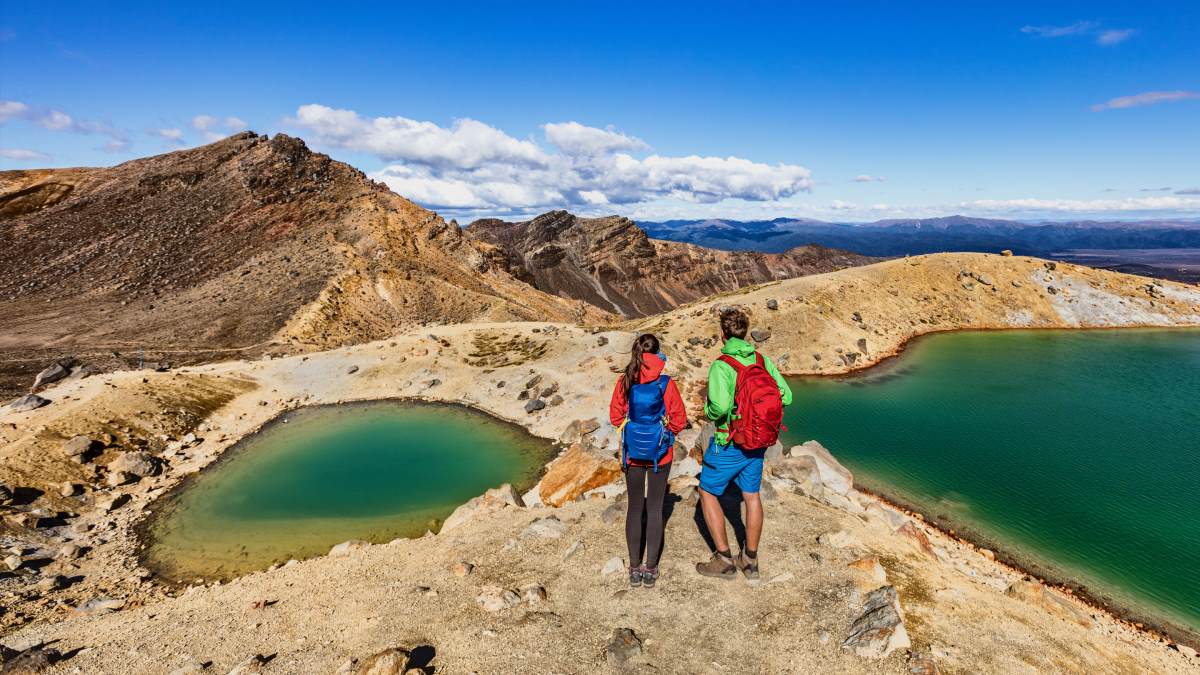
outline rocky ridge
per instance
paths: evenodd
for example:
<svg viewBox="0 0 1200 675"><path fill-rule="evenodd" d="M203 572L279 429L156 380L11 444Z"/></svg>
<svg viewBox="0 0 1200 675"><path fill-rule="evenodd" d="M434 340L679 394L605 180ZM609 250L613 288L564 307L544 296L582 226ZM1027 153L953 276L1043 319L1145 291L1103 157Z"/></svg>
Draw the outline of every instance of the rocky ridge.
<svg viewBox="0 0 1200 675"><path fill-rule="evenodd" d="M548 293L579 300L626 317L641 317L665 311L709 295L732 291L748 285L868 264L876 259L814 245L797 247L782 253L766 254L747 251L724 251L687 244L650 239L632 220L618 216L585 219L564 211L552 211L528 221L513 223L495 219L477 220L465 229L469 236L492 246L496 262L515 276Z"/></svg>
<svg viewBox="0 0 1200 675"><path fill-rule="evenodd" d="M197 661L228 669L252 659L266 672L328 671L391 648L436 647L438 669L489 672L661 668L713 673L752 652L761 671L837 669L846 672L897 672L930 660L942 669L994 672L1068 667L1089 672L1185 672L1194 666L1186 645L1170 646L1036 581L852 488L854 479L817 443L778 451L771 458L765 589L756 592L689 577L689 562L706 554L693 514L698 431L681 439L681 459L671 482L673 512L661 591L668 601L657 605L623 591L620 576L601 574L622 550L620 486L612 482L613 430L597 421L633 334L625 329L599 332L563 324L485 323L410 330L379 342L281 358L60 379L41 392L49 404L27 411L0 411L0 489L10 576L0 580L6 646L20 650L44 643L65 652L87 646L62 667L103 673L117 658L134 670L157 671ZM138 562L134 527L157 497L277 414L295 406L384 397L426 398L473 405L567 445L539 485L522 496L500 491L467 507L441 535L382 546L348 545L336 555L187 591L159 583ZM896 349L914 333L958 327L1109 325L1117 320L1154 325L1200 325L1200 295L1184 284L1162 284L1152 294L1145 279L1017 257L942 254L791 280L718 298L624 327L660 331L694 418L704 364L717 352L709 332L716 308L743 304L767 330L767 348L787 372L819 372L819 362L782 357L794 353L834 354L867 334ZM834 367L847 369L883 358L881 349ZM712 606L727 608L736 621L708 624ZM230 627L215 635L214 620Z"/></svg>

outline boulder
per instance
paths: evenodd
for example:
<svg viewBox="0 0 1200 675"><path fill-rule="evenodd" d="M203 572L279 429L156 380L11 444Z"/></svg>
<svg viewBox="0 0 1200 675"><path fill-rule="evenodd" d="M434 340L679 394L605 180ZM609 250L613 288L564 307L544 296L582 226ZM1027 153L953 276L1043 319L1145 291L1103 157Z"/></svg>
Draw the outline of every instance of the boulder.
<svg viewBox="0 0 1200 675"><path fill-rule="evenodd" d="M539 484L538 491L542 503L550 506L559 507L574 500L587 491L613 482L621 476L621 465L615 458L605 456L598 451L585 449L581 444L573 444L559 457L551 463Z"/></svg>
<svg viewBox="0 0 1200 675"><path fill-rule="evenodd" d="M130 496L126 494L110 494L100 498L96 501L96 505L103 513L109 513L124 505L130 501Z"/></svg>
<svg viewBox="0 0 1200 675"><path fill-rule="evenodd" d="M510 485L506 483L497 488L487 490L483 495L473 498L456 509L443 523L440 532L446 532L454 529L481 513L496 511L508 507L519 508L524 507L524 503L521 498Z"/></svg>
<svg viewBox="0 0 1200 675"><path fill-rule="evenodd" d="M25 412L33 410L49 404L51 401L35 394L28 394L17 399L9 404L9 410L13 412Z"/></svg>
<svg viewBox="0 0 1200 675"><path fill-rule="evenodd" d="M849 634L842 645L842 649L866 658L884 658L897 649L906 649L912 646L907 634L897 592L894 586L885 586L869 593L866 597L861 615L853 622Z"/></svg>
<svg viewBox="0 0 1200 675"><path fill-rule="evenodd" d="M537 537L540 538L559 538L567 531L567 525L554 516L536 519L521 532L520 537L525 538Z"/></svg>
<svg viewBox="0 0 1200 675"><path fill-rule="evenodd" d="M912 542L920 551L931 557L936 557L933 547L927 535L912 522L908 521L896 530L896 533Z"/></svg>
<svg viewBox="0 0 1200 675"><path fill-rule="evenodd" d="M106 485L109 487L117 487L131 483L136 482L138 477L126 471L110 471L106 478Z"/></svg>
<svg viewBox="0 0 1200 675"><path fill-rule="evenodd" d="M63 363L61 362L50 365L38 373L32 386L32 390L36 391L42 387L63 379L70 375L69 362Z"/></svg>
<svg viewBox="0 0 1200 675"><path fill-rule="evenodd" d="M784 452L782 442L777 441L775 444L767 448L764 454L764 460L767 462L773 462L778 461L783 458Z"/></svg>
<svg viewBox="0 0 1200 675"><path fill-rule="evenodd" d="M4 564L7 569L14 572L18 570L23 566L24 562L23 558L19 555L15 554L11 554L4 558Z"/></svg>
<svg viewBox="0 0 1200 675"><path fill-rule="evenodd" d="M63 659L63 655L56 649L49 648L42 644L37 644L19 652L15 652L5 647L0 652L0 671L6 675L25 675L49 671L57 663Z"/></svg>
<svg viewBox="0 0 1200 675"><path fill-rule="evenodd" d="M495 586L488 585L483 587L475 599L477 604L486 611L491 612L496 612L516 606L520 603L520 598L515 592Z"/></svg>
<svg viewBox="0 0 1200 675"><path fill-rule="evenodd" d="M77 435L65 442L62 447L63 453L69 457L77 457L85 454L90 451L95 443L92 439L84 435Z"/></svg>
<svg viewBox="0 0 1200 675"><path fill-rule="evenodd" d="M857 570L863 573L860 577L863 583L860 585L866 590L871 590L887 583L887 577L886 572L876 557L865 557L853 561L847 565L849 568Z"/></svg>
<svg viewBox="0 0 1200 675"><path fill-rule="evenodd" d="M4 483L0 483L0 506L5 506L9 505L13 502L15 494L13 489L8 485Z"/></svg>
<svg viewBox="0 0 1200 675"><path fill-rule="evenodd" d="M1069 600L1060 596L1049 590L1042 584L1034 580L1026 578L1012 583L1004 592L1007 596L1019 599L1061 618L1073 621L1085 627L1090 627L1092 622L1089 616L1081 609L1077 607Z"/></svg>
<svg viewBox="0 0 1200 675"><path fill-rule="evenodd" d="M596 418L592 418L587 420L581 419L575 420L569 424L562 434L561 439L566 443L575 443L583 441L584 437L588 436L600 428L601 424L600 420Z"/></svg>
<svg viewBox="0 0 1200 675"><path fill-rule="evenodd" d="M408 669L412 653L405 649L393 647L379 652L365 659L357 671L357 675L403 675Z"/></svg>
<svg viewBox="0 0 1200 675"><path fill-rule="evenodd" d="M792 447L788 454L793 458L804 457L811 457L815 463L822 488L844 496L848 494L853 487L853 474L838 462L827 449L815 440L810 440L802 445Z"/></svg>
<svg viewBox="0 0 1200 675"><path fill-rule="evenodd" d="M364 549L370 546L370 543L362 540L347 540L336 545L331 548L328 554L331 557L344 557L349 556L352 552Z"/></svg>
<svg viewBox="0 0 1200 675"><path fill-rule="evenodd" d="M767 470L770 475L783 481L785 485L803 494L818 497L823 489L818 468L815 459L810 456L801 456L799 457L783 457L767 465Z"/></svg>
<svg viewBox="0 0 1200 675"><path fill-rule="evenodd" d="M642 651L641 641L631 628L616 628L606 646L606 659L611 666L619 668L628 661L641 655Z"/></svg>
<svg viewBox="0 0 1200 675"><path fill-rule="evenodd" d="M680 477L693 477L698 476L701 470L701 465L699 461L693 457L687 456L680 460L677 455L672 463L669 475L670 480Z"/></svg>
<svg viewBox="0 0 1200 675"><path fill-rule="evenodd" d="M141 478L157 475L161 470L161 460L148 453L139 451L122 454L108 465L109 471L125 472Z"/></svg>
<svg viewBox="0 0 1200 675"><path fill-rule="evenodd" d="M540 399L535 398L528 401L527 402L524 407L525 412L531 414L546 408L546 402Z"/></svg>

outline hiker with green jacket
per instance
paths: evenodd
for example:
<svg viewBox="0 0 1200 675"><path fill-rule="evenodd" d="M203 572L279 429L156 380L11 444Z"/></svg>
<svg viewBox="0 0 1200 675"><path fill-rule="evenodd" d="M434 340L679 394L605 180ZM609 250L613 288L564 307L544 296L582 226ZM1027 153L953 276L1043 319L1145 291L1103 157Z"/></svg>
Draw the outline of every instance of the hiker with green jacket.
<svg viewBox="0 0 1200 675"><path fill-rule="evenodd" d="M705 451L699 482L701 507L706 525L717 548L711 559L695 566L700 574L725 579L735 578L739 569L749 579L759 578L758 549L763 523L763 512L759 493L762 476L764 455L768 447L776 443L783 426L783 408L792 402L791 390L770 359L756 352L755 347L745 340L749 325L749 317L741 310L730 308L721 311L720 322L724 343L720 356L709 368L705 414L715 424L716 430ZM718 500L732 480L741 491L745 505L746 542L736 559L731 553L727 537L724 514Z"/></svg>

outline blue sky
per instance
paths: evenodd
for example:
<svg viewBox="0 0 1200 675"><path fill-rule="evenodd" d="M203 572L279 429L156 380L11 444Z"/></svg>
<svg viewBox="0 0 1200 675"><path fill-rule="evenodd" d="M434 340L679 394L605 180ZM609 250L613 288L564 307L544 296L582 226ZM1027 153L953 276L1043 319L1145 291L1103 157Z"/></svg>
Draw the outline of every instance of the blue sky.
<svg viewBox="0 0 1200 675"><path fill-rule="evenodd" d="M956 213L1029 219L1198 217L1200 201L1200 3L938 3L684 4L651 8L639 3L484 4L250 3L55 3L53 12L39 4L7 2L0 18L0 168L110 164L197 144L242 128L296 135L446 215L523 214L556 208L648 218L801 216L849 220Z"/></svg>

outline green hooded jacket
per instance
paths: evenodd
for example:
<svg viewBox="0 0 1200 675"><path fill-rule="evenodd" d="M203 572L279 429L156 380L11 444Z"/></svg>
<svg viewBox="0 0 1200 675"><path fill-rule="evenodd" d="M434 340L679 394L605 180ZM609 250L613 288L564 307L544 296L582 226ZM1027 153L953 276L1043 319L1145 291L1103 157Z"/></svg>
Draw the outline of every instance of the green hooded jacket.
<svg viewBox="0 0 1200 675"><path fill-rule="evenodd" d="M734 406L737 373L733 367L718 359L710 366L708 377L707 399L705 409L706 417L715 423L717 430L715 435L718 444L728 445L728 427ZM755 347L743 339L731 337L725 343L721 351L722 354L731 356L740 363L748 366L755 362ZM764 355L765 367L778 385L784 407L792 403L792 391L771 360Z"/></svg>

